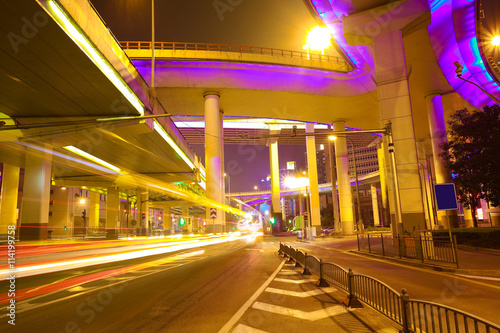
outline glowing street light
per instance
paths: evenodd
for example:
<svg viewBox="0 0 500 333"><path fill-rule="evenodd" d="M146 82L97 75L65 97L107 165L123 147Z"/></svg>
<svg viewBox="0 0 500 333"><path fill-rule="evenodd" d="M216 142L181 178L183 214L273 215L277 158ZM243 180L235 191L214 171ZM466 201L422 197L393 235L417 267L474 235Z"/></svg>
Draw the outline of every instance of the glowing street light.
<svg viewBox="0 0 500 333"><path fill-rule="evenodd" d="M497 35L493 37L491 41L491 44L494 46L499 46L500 44L500 35Z"/></svg>
<svg viewBox="0 0 500 333"><path fill-rule="evenodd" d="M331 41L332 37L331 33L327 27L314 26L307 34L306 39L306 43L303 48L309 51L309 50L320 51L324 55L324 50L332 46Z"/></svg>

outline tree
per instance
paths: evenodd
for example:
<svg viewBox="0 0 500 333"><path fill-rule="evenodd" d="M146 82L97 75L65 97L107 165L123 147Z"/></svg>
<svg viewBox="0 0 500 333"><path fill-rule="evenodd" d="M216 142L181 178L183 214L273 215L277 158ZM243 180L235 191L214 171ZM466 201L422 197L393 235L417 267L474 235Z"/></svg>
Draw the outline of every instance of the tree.
<svg viewBox="0 0 500 333"><path fill-rule="evenodd" d="M500 182L500 176L498 172L500 168L500 153L497 148L500 141L500 107L493 105L484 107L483 111L477 110L470 112L466 109L456 111L448 122L450 130L448 142L442 145L444 151L441 155L447 167L451 171L458 194L458 198L464 207L472 209L473 226L477 227L476 210L478 206L478 199L483 198L487 200L494 206L499 206Z"/></svg>

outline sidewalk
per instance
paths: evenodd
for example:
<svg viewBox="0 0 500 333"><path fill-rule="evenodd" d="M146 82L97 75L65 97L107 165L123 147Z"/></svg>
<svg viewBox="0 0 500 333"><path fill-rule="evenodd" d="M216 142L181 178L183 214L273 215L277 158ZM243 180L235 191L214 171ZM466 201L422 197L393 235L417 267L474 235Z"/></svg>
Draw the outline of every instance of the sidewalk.
<svg viewBox="0 0 500 333"><path fill-rule="evenodd" d="M458 245L458 257L459 269L453 264L440 263L436 264L424 263L416 259L411 259L386 256L385 257L379 254L362 251L358 251L357 247L349 250L353 253L374 257L378 259L385 260L418 267L459 274L464 274L495 277L500 277L500 250L476 248L472 247ZM342 239L349 240L349 236L341 238L317 237L310 245L317 244L326 247L337 247L338 241ZM288 239L295 241L292 237ZM322 258L325 260L329 258ZM355 239L355 237L350 238Z"/></svg>

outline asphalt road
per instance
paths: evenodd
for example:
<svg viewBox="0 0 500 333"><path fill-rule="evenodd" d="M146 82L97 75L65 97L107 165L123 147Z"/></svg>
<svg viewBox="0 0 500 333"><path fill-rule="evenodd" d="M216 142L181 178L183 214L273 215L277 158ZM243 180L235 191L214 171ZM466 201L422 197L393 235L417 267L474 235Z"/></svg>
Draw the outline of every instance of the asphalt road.
<svg viewBox="0 0 500 333"><path fill-rule="evenodd" d="M301 279L300 273L288 272L296 275L276 275L283 260L277 256L279 241L284 241L328 262L333 262L346 268L351 267L355 272L375 277L397 290L406 288L411 298L432 301L466 311L497 323L500 304L500 281L470 278L382 261L348 252L356 247L355 240L343 239L318 240L313 243L299 242L292 238L260 237L254 242L237 241L187 250L21 278L16 280L16 294L25 298L16 301L15 326L9 325L5 302L0 309L0 332L219 332L227 322L242 325L259 322L259 329L268 332L310 331L312 322L287 317L288 310L283 314L269 315L270 311L278 311L283 306L305 311L307 317L316 312L322 319L323 313L315 311L320 308L339 313L314 322L314 332L330 332L334 326L340 331L359 332L376 332L380 328L391 327L382 316L369 308L343 312L340 305L346 293L338 291L301 299L285 294L275 294L277 290L294 289L297 293L316 292L313 285L284 283L283 278ZM269 286L273 291L261 294L248 310L240 310L273 275L277 276ZM9 289L9 281L1 281L0 296ZM240 319L233 317L240 311ZM258 306L267 308L259 312Z"/></svg>
<svg viewBox="0 0 500 333"><path fill-rule="evenodd" d="M179 332L217 332L243 303L264 283L281 262L276 253L278 248L274 244L257 242L261 244L248 244L244 242L235 242L209 246L204 248L204 253L191 255L197 253L198 249L104 265L95 266L25 278L17 279L16 290L33 288L37 285L47 285L56 286L68 280L91 275L108 273L124 267L136 266L160 260L167 262L141 269L127 271L123 274L88 282L83 282L77 286L48 293L16 302L16 323L15 328L7 324L4 306L1 313L0 332ZM5 280L0 285L2 291L8 288Z"/></svg>

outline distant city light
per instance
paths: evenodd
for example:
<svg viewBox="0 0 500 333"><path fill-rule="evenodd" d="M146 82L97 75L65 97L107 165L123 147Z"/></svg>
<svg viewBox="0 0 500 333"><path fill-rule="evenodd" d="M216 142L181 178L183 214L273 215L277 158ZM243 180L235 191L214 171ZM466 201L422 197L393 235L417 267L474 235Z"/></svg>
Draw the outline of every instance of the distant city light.
<svg viewBox="0 0 500 333"><path fill-rule="evenodd" d="M497 35L493 37L491 41L491 44L494 46L499 46L500 44L500 35Z"/></svg>
<svg viewBox="0 0 500 333"><path fill-rule="evenodd" d="M297 178L293 177L288 177L284 179L284 184L286 187L291 189L304 187L309 186L309 179L305 177L301 177Z"/></svg>

